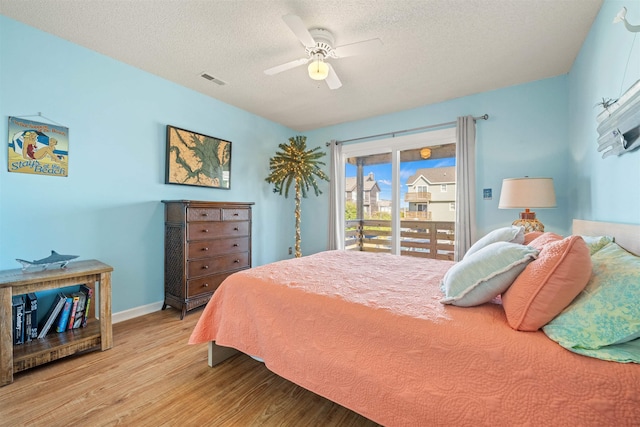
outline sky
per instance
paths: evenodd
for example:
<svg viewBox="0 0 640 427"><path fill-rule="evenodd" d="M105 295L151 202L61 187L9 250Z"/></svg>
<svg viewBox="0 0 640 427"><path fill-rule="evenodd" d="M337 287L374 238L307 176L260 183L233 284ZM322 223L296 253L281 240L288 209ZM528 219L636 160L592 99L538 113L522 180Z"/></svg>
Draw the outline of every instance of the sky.
<svg viewBox="0 0 640 427"><path fill-rule="evenodd" d="M404 200L404 195L407 190L407 179L411 176L415 174L418 169L455 166L455 158L445 158L441 159L433 159L410 162L404 162L400 164L401 200ZM364 166L363 171L365 177L372 171L381 191L379 196L380 200L391 200L391 192L392 188L391 175L391 163L368 166ZM345 177L356 177L357 171L357 166L347 163Z"/></svg>

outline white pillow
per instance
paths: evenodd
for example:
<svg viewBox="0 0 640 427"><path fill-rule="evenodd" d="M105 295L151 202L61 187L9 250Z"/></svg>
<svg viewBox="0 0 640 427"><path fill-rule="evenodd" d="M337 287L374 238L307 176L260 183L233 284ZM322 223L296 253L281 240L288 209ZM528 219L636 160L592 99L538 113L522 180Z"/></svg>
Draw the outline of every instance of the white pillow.
<svg viewBox="0 0 640 427"><path fill-rule="evenodd" d="M475 253L452 266L445 275L441 284L441 288L446 297L440 301L441 303L467 307L478 305L488 302L502 293L506 291L528 264L537 257L539 251L532 247L520 244L507 242L495 242L479 250Z"/></svg>
<svg viewBox="0 0 640 427"><path fill-rule="evenodd" d="M484 236L472 245L462 259L467 258L467 257L490 244L501 241L522 244L524 243L525 228L522 226L512 226L496 229Z"/></svg>

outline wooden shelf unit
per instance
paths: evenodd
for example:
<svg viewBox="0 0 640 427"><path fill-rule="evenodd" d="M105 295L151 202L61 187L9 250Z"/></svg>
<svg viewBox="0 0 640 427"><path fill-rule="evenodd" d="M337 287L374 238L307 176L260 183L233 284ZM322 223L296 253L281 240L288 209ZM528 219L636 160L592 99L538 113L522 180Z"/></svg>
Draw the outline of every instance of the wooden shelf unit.
<svg viewBox="0 0 640 427"><path fill-rule="evenodd" d="M13 372L18 372L74 354L91 350L107 350L113 346L111 314L111 277L112 267L97 260L70 262L64 269L58 268L39 270L35 267L26 270L16 269L0 271L0 387L13 382ZM88 312L88 322L86 327L58 333L50 333L44 338L13 346L12 307L12 296L52 289L63 288L83 284L93 289L94 296ZM95 319L96 296L99 303L99 319ZM49 307L39 307L39 310L45 310ZM96 294L96 284L99 290Z"/></svg>

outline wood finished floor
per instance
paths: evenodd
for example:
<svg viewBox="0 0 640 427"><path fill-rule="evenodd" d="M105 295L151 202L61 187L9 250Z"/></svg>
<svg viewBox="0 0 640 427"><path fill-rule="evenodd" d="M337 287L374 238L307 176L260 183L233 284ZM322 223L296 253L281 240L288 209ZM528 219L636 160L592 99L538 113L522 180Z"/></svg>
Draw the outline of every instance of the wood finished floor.
<svg viewBox="0 0 640 427"><path fill-rule="evenodd" d="M15 374L13 383L0 388L0 426L67 426L71 425L102 426L377 426L373 422L273 374L260 363L244 355L237 356L214 368L207 367L207 345L187 345L188 338L201 312L189 312L181 322L178 310L168 309L113 325L114 347L106 352L92 352L59 360L43 366Z"/></svg>

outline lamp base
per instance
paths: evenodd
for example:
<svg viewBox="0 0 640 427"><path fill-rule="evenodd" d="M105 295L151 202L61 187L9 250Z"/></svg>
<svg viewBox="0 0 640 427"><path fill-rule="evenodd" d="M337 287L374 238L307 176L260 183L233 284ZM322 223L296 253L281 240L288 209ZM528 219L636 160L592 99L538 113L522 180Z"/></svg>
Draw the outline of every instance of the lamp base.
<svg viewBox="0 0 640 427"><path fill-rule="evenodd" d="M525 233L537 231L544 232L544 226L538 219L532 218L534 219L518 219L511 223L515 226L524 226Z"/></svg>

